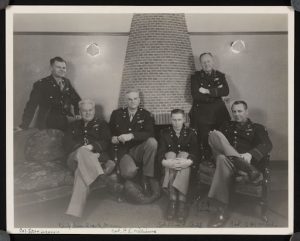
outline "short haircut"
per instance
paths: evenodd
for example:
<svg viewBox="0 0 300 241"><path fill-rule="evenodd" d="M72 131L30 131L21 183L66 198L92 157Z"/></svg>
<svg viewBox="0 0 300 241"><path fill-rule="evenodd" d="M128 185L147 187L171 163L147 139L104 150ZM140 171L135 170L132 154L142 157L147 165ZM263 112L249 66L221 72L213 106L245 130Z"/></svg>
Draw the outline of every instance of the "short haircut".
<svg viewBox="0 0 300 241"><path fill-rule="evenodd" d="M58 61L56 62L64 62L66 65L66 61L62 58L58 56L55 57L51 59L50 60L50 64L51 66L55 63L54 62Z"/></svg>
<svg viewBox="0 0 300 241"><path fill-rule="evenodd" d="M139 97L140 95L140 90L137 88L131 88L126 91L126 95L130 93L134 93L132 92L137 93L138 93Z"/></svg>
<svg viewBox="0 0 300 241"><path fill-rule="evenodd" d="M173 109L171 112L171 116L174 114L183 114L181 115L185 116L185 114L184 110L180 109Z"/></svg>
<svg viewBox="0 0 300 241"><path fill-rule="evenodd" d="M209 52L205 52L201 54L200 53L199 59L201 62L201 58L205 55L208 55L212 57L213 59L213 55Z"/></svg>
<svg viewBox="0 0 300 241"><path fill-rule="evenodd" d="M80 101L79 100L78 106L80 110L82 107L82 105L86 104L90 104L94 107L92 108L95 108L95 102L93 100L89 99L84 99Z"/></svg>
<svg viewBox="0 0 300 241"><path fill-rule="evenodd" d="M238 101L234 101L231 107L231 111L234 105L237 105L242 104L244 107L246 111L248 108L248 106L246 102L242 100L236 100Z"/></svg>

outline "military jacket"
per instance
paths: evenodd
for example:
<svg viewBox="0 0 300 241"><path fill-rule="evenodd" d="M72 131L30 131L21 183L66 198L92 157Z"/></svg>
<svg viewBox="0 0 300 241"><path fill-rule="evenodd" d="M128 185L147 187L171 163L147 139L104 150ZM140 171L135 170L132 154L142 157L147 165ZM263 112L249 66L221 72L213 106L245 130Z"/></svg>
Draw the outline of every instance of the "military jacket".
<svg viewBox="0 0 300 241"><path fill-rule="evenodd" d="M231 120L227 109L222 99L223 96L227 96L229 93L229 88L224 74L214 69L210 75L206 74L203 70L200 71L196 71L194 75L191 76L191 92L193 99L193 105L190 113L192 125L195 126L196 123L207 123L205 124L223 123L224 121ZM208 94L203 94L198 91L201 87L209 89L210 93Z"/></svg>
<svg viewBox="0 0 300 241"><path fill-rule="evenodd" d="M133 133L134 139L124 144L120 143L118 147L119 153L125 154L130 148L141 143L149 138L154 136L154 120L150 113L143 108L139 107L133 118L131 122L129 117L128 108L120 108L112 112L109 123L112 136L118 136L124 134Z"/></svg>
<svg viewBox="0 0 300 241"><path fill-rule="evenodd" d="M255 162L259 162L262 158L269 154L272 148L272 144L269 138L268 133L265 127L259 124L255 123L254 124L249 118L246 123L242 124L238 122L234 121L229 121L225 123L221 126L220 130L226 137L232 146L240 153L244 153L249 152L252 156L251 163L255 164Z"/></svg>
<svg viewBox="0 0 300 241"><path fill-rule="evenodd" d="M65 135L64 144L66 151L69 153L84 145L89 145L90 143L93 147L93 151L98 153L102 153L108 150L109 145L111 140L110 130L108 125L105 121L95 118L85 126L83 120L77 120L71 123L70 124L68 129Z"/></svg>
<svg viewBox="0 0 300 241"><path fill-rule="evenodd" d="M52 75L51 75L40 80L35 82L28 101L25 107L20 127L27 129L30 124L36 111L37 107L39 107L37 118L36 126L40 129L48 128L52 128L60 125L59 121L66 122L67 120L66 115L72 116L71 110L73 105L75 115L79 114L78 102L80 101L80 97L72 86L68 79L64 78L64 87L62 91L56 81Z"/></svg>
<svg viewBox="0 0 300 241"><path fill-rule="evenodd" d="M189 155L189 159L193 160L194 164L197 159L198 155L198 151L197 134L195 130L191 128L184 126L183 127L180 133L180 135L178 138L172 126L169 127L164 129L163 129L160 134L160 139L158 151L158 160L161 162L165 157L165 153L170 152L174 152L177 154L180 152L187 152Z"/></svg>

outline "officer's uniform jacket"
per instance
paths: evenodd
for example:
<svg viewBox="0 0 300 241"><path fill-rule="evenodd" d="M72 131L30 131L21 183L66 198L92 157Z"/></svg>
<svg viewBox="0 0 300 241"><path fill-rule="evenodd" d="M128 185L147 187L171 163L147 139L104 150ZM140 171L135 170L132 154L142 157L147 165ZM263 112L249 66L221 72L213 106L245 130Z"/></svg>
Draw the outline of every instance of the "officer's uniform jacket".
<svg viewBox="0 0 300 241"><path fill-rule="evenodd" d="M111 141L111 137L109 128L108 124L104 121L97 118L95 118L85 126L83 120L77 120L71 123L70 124L67 131L65 135L64 142L65 149L68 154L74 151L78 148L82 146L91 144L93 147L93 152L99 153L104 155L100 155L101 160L103 156L107 157L107 153L109 145Z"/></svg>
<svg viewBox="0 0 300 241"><path fill-rule="evenodd" d="M149 112L143 108L139 107L133 118L131 122L129 115L128 108L120 108L112 112L109 123L112 135L113 136L118 136L124 134L132 133L134 137L131 141L118 144L118 156L119 158L126 154L130 148L140 144L145 141L150 137L154 137L154 120L150 112Z"/></svg>
<svg viewBox="0 0 300 241"><path fill-rule="evenodd" d="M227 96L229 93L229 88L224 74L214 69L210 75L201 70L202 71L196 71L191 77L191 92L193 99L193 105L190 113L191 117L192 125L194 126L198 123L213 124L217 122L222 123L225 121L230 119L230 117L226 107L222 99L223 96ZM209 89L210 93L208 94L203 94L198 91L201 87Z"/></svg>
<svg viewBox="0 0 300 241"><path fill-rule="evenodd" d="M249 152L252 156L251 164L258 165L261 160L267 155L268 155L272 148L272 144L269 138L266 128L262 125L255 123L254 124L249 118L246 123L242 124L238 122L234 121L229 121L225 123L220 127L220 131L225 135L229 142L240 154Z"/></svg>
<svg viewBox="0 0 300 241"><path fill-rule="evenodd" d="M52 75L49 76L35 82L28 101L24 110L21 126L19 127L27 129L30 124L32 120L35 113L37 107L40 107L37 115L36 124L37 128L41 129L48 128L55 128L62 129L66 126L67 120L66 116L72 116L71 109L73 105L75 115L79 114L78 103L80 98L68 79L64 78L64 87L62 91L56 81Z"/></svg>
<svg viewBox="0 0 300 241"><path fill-rule="evenodd" d="M173 152L177 154L180 152L187 152L189 155L188 159L192 160L195 165L197 160L198 154L198 149L199 147L197 141L197 134L195 130L194 129L183 126L183 127L178 138L172 126L169 127L164 129L163 129L160 134L160 139L158 151L158 159L160 163L161 163L164 158L165 160L165 154L168 152Z"/></svg>

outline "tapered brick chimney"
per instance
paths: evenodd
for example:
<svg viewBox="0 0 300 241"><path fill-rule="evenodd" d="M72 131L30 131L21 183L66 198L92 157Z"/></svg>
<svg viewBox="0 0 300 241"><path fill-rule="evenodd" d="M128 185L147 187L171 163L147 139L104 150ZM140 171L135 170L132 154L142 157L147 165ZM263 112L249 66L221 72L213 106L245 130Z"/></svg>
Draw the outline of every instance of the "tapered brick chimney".
<svg viewBox="0 0 300 241"><path fill-rule="evenodd" d="M119 106L125 106L125 101L124 96L127 90L134 87L140 89L142 93L141 95L142 105L148 110L154 114L156 124L170 124L169 113L174 108L183 108L187 113L190 109L192 100L190 90L190 75L195 71L194 60L191 45L188 33L184 14L134 14L132 22L129 37L122 79L119 102Z"/></svg>

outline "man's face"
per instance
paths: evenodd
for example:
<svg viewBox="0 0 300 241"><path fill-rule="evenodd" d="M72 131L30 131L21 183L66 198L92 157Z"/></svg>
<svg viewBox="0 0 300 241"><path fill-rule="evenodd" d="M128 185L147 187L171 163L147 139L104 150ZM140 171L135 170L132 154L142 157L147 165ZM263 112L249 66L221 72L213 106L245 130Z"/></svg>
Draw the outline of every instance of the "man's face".
<svg viewBox="0 0 300 241"><path fill-rule="evenodd" d="M213 68L214 64L213 59L210 55L206 54L202 56L200 60L200 62L202 69L206 72L211 72Z"/></svg>
<svg viewBox="0 0 300 241"><path fill-rule="evenodd" d="M66 64L65 62L61 62L55 61L51 67L52 75L55 77L61 78L65 76L66 72Z"/></svg>
<svg viewBox="0 0 300 241"><path fill-rule="evenodd" d="M171 119L172 124L173 128L173 129L178 131L181 130L185 121L184 117L182 113L174 113L176 114L172 114Z"/></svg>
<svg viewBox="0 0 300 241"><path fill-rule="evenodd" d="M85 122L89 122L89 121L93 120L93 119L95 115L95 108L92 104L88 103L87 103L80 105L80 113L82 118Z"/></svg>
<svg viewBox="0 0 300 241"><path fill-rule="evenodd" d="M131 92L126 95L128 104L128 108L131 110L133 110L137 109L140 103L139 93L135 92Z"/></svg>
<svg viewBox="0 0 300 241"><path fill-rule="evenodd" d="M238 122L246 122L248 117L248 110L246 110L243 104L236 104L238 105L233 105L232 108L232 112L234 120Z"/></svg>

